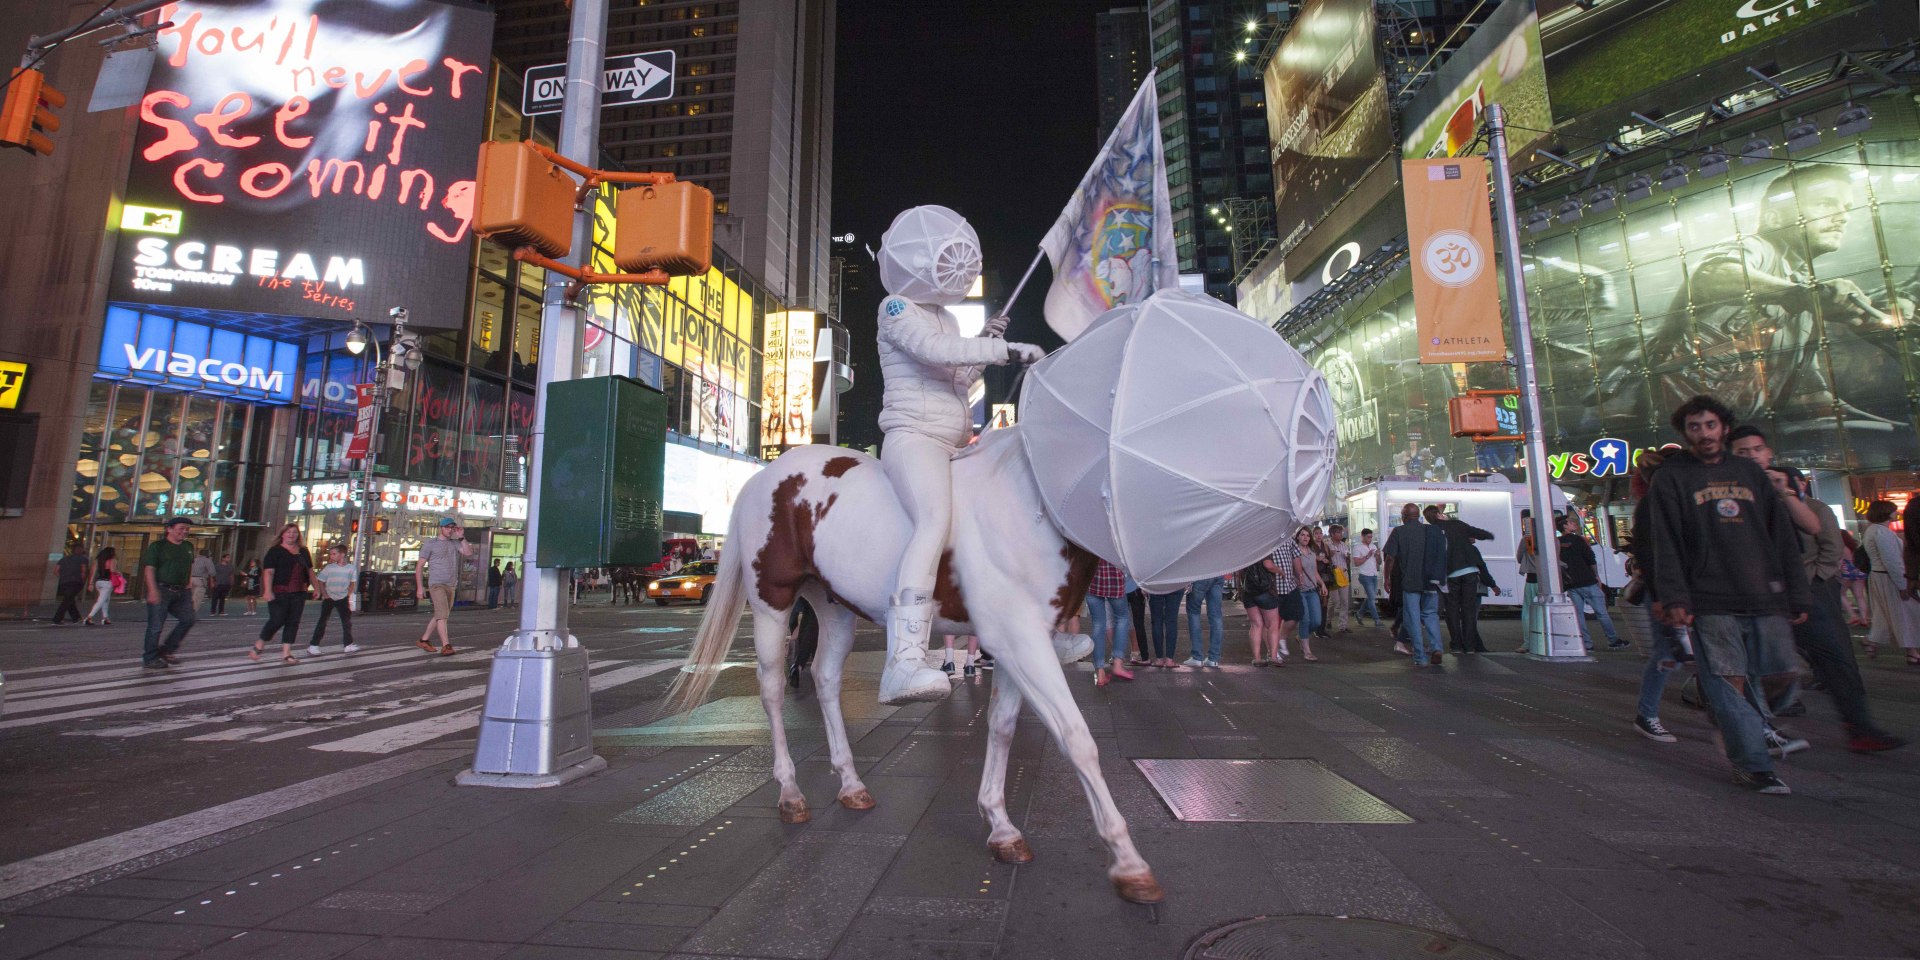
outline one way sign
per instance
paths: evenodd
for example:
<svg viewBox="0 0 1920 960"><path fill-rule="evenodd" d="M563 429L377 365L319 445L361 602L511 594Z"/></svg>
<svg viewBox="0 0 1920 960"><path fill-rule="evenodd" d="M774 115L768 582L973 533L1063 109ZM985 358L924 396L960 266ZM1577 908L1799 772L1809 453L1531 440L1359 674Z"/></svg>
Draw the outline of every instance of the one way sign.
<svg viewBox="0 0 1920 960"><path fill-rule="evenodd" d="M609 107L667 100L673 98L675 54L671 49L609 58L605 61L602 85L602 107ZM561 113L564 97L566 64L540 65L526 70L523 96L523 114L533 116Z"/></svg>

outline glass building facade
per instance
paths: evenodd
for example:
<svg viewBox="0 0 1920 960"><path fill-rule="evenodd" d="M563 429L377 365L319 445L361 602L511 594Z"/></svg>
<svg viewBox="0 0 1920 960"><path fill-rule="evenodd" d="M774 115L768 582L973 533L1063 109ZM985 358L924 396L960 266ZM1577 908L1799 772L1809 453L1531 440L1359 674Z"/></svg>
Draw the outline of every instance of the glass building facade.
<svg viewBox="0 0 1920 960"><path fill-rule="evenodd" d="M1843 139L1825 125L1826 141L1745 164L1739 146L1757 136L1785 143L1783 127L1740 127L1729 166L1704 175L1691 163L1687 182L1523 235L1523 254L1541 383L1550 471L1563 483L1609 473L1590 451L1607 438L1634 449L1672 442L1669 412L1686 397L1709 392L1768 433L1779 458L1822 476L1846 481L1850 498L1822 488L1828 501L1902 494L1913 489L1920 464L1920 329L1913 314L1920 278L1920 119L1906 97L1870 100L1871 129ZM1337 494L1381 475L1447 479L1466 471L1511 468L1520 460L1517 442L1478 443L1450 437L1446 400L1469 389L1514 387L1508 368L1496 364L1426 365L1418 364L1409 274L1403 270L1290 337L1311 344L1308 357L1327 375L1338 409L1341 438ZM1564 196L1544 190L1527 200L1552 209Z"/></svg>

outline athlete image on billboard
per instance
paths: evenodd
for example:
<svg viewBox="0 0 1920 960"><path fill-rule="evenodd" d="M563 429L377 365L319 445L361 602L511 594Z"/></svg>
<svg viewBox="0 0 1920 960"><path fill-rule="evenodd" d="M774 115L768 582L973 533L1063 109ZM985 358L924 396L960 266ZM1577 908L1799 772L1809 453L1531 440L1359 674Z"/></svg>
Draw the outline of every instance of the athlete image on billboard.
<svg viewBox="0 0 1920 960"><path fill-rule="evenodd" d="M1655 406L1671 405L1705 392L1728 404L1744 422L1770 413L1784 422L1838 416L1851 424L1892 426L1896 421L1849 402L1844 385L1837 390L1821 352L1821 339L1853 332L1886 330L1912 315L1913 304L1902 295L1877 302L1857 281L1822 270L1822 259L1843 249L1853 217L1855 182L1848 165L1815 163L1800 166L1767 181L1758 201L1758 227L1753 233L1709 250L1691 270L1665 325L1650 332L1647 357L1661 387Z"/></svg>
<svg viewBox="0 0 1920 960"><path fill-rule="evenodd" d="M372 0L346 4L315 0L190 0L162 7L155 65L141 103L124 204L111 226L119 230L111 297L121 301L301 317L383 317L392 306L406 305L416 326L451 328L463 322L476 153L490 104L487 72L493 13L465 0Z"/></svg>

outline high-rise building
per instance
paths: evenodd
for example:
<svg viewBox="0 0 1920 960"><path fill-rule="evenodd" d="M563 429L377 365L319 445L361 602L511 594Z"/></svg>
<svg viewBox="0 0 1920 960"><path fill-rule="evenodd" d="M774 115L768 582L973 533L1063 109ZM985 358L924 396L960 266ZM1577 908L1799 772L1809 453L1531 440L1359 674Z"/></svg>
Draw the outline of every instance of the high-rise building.
<svg viewBox="0 0 1920 960"><path fill-rule="evenodd" d="M1204 274L1207 293L1231 302L1235 266L1229 222L1209 211L1234 198L1272 197L1273 190L1262 76L1254 64L1259 43L1291 18L1295 4L1278 0L1254 3L1211 0L1155 0L1149 6L1151 55L1156 70L1163 143L1181 274Z"/></svg>
<svg viewBox="0 0 1920 960"><path fill-rule="evenodd" d="M657 0L616 6L610 16L606 41L608 57L669 49L675 56L675 91L671 100L605 109L601 117L602 154L627 169L663 171L707 187L716 195L715 244L736 257L792 307L825 309L827 300L836 2L830 0ZM497 0L496 52L510 73L523 76L528 67L564 61L570 9L561 0Z"/></svg>
<svg viewBox="0 0 1920 960"><path fill-rule="evenodd" d="M1149 50L1147 9L1141 6L1115 8L1096 14L1096 68L1099 124L1098 139L1103 144L1120 119L1152 66Z"/></svg>

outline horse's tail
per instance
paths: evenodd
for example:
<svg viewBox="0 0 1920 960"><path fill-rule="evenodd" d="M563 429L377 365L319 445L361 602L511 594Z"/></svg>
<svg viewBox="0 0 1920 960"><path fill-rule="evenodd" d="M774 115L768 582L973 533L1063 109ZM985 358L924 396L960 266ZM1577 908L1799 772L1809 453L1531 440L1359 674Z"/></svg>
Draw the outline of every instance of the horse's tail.
<svg viewBox="0 0 1920 960"><path fill-rule="evenodd" d="M730 544L720 555L718 570L699 630L685 664L668 693L667 700L671 713L685 713L702 703L718 676L719 665L730 649L745 606L747 572L741 559L741 545Z"/></svg>

